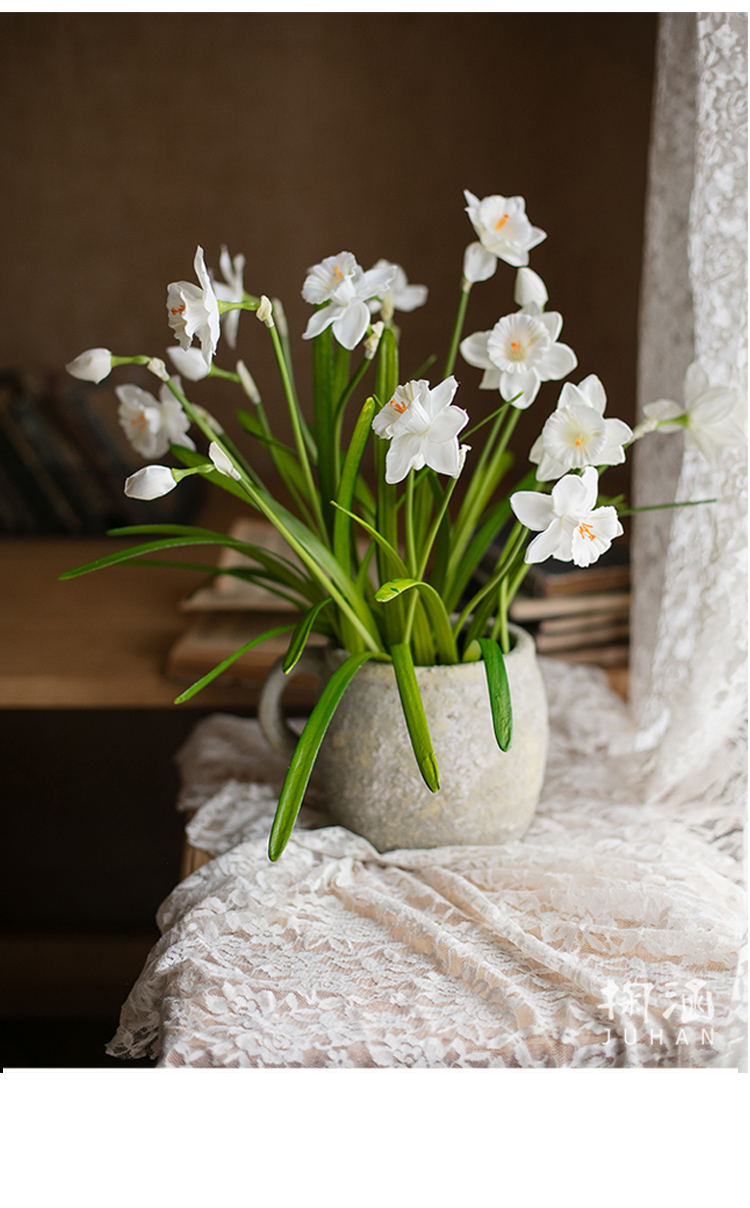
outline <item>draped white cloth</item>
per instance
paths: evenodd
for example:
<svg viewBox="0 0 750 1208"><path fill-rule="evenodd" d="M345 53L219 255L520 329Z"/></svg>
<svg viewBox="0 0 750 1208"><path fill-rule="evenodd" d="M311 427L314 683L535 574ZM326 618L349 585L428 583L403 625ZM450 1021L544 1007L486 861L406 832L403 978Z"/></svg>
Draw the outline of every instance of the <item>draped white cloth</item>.
<svg viewBox="0 0 750 1208"><path fill-rule="evenodd" d="M551 717L551 750L540 810L525 838L502 846L378 852L364 840L326 821L324 800L316 787L280 862L269 864L265 846L284 766L265 747L256 722L220 715L201 722L181 754L181 808L196 812L187 830L193 844L217 855L177 887L158 912L162 934L123 1009L109 1053L121 1057L155 1056L163 1066L362 1067L746 1067L744 828L746 792L746 459L731 451L719 472L710 470L673 435L641 441L636 469L637 503L716 496L718 505L647 514L636 533L632 708L612 693L602 671L543 660ZM661 17L647 232L639 402L679 396L684 368L698 356L715 382L746 381L746 21L743 14L672 14Z"/></svg>

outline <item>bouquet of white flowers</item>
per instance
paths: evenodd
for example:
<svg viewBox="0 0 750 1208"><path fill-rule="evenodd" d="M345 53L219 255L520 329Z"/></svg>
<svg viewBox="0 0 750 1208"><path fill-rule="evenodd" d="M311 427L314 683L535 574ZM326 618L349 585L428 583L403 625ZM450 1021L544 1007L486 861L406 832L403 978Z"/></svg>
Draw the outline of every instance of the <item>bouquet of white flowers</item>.
<svg viewBox="0 0 750 1208"><path fill-rule="evenodd" d="M207 270L200 246L194 260L197 283L177 282L167 288L167 318L179 346L168 350L175 372L151 356L116 356L103 347L87 351L66 367L77 378L100 383L115 366L143 364L162 382L159 399L133 384L117 386L122 427L136 449L151 461L170 451L182 468L150 463L125 481L126 495L149 500L171 491L188 475L202 474L266 517L285 541L295 561L216 532L190 526L156 525L114 530L116 534L148 535L150 540L67 572L65 578L170 548L212 544L233 547L252 561L252 569L199 567L210 574L230 573L262 585L298 608L297 624L277 627L242 648L177 699L187 700L254 645L286 631L290 634L284 669L291 672L314 631L347 652L308 720L285 782L271 836L269 855L278 858L292 830L326 728L347 685L366 659L392 662L413 750L424 781L433 792L439 788L439 773L416 679L414 666L484 660L495 735L501 750L511 741L511 704L503 657L511 647L507 612L529 565L551 557L585 567L596 561L622 530L623 501L599 496L600 471L625 460L625 449L649 430L683 428L704 454L745 439L740 392L710 386L698 365L689 370L684 407L661 400L635 432L623 421L605 416L607 395L597 375L565 383L528 456L533 467L506 492L498 489L514 463L508 445L521 411L533 405L543 383L563 380L577 368L577 356L560 339L562 316L547 309L547 291L541 278L528 267L529 252L547 236L527 219L524 198L495 195L480 199L466 191L467 212L477 237L464 251L459 310L440 381L435 385L419 374L403 383L399 369L399 330L393 318L426 302L427 288L409 283L402 267L382 260L365 272L349 251L327 258L309 270L301 294L314 308L302 338L313 341L312 422L306 422L295 383L289 334L281 302L244 290L244 257L220 254L221 281ZM292 446L275 437L257 385L241 359L230 372L214 363L220 339L235 349L241 311L255 313L272 343L293 434ZM253 468L252 453L241 450L207 410L187 397L182 377L194 384L214 376L234 380L249 402L236 416L247 437L267 449L293 508L283 506ZM499 260L515 268L514 309L488 330L461 339L472 285L494 276ZM458 351L469 365L484 371L479 387L497 394L499 406L472 428L467 411L456 405ZM493 571L479 589L471 590L474 573L489 549L504 534ZM471 476L459 506L451 510L454 487L467 468ZM341 438L347 407L359 410L350 440ZM369 444L375 463L374 491L361 467ZM206 452L199 451L188 430L205 439Z"/></svg>

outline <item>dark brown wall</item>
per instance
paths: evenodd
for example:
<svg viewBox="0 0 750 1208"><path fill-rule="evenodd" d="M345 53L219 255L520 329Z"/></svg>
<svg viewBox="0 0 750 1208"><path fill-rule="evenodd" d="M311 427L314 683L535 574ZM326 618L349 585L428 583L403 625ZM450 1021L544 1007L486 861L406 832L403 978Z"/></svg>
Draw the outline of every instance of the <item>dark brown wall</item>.
<svg viewBox="0 0 750 1208"><path fill-rule="evenodd" d="M194 248L200 241L215 266L222 241L248 257L246 288L284 299L299 352L299 375L304 382L309 347L298 340L310 310L299 296L305 269L328 254L351 249L366 268L380 255L402 262L412 280L430 285L431 305L404 320L404 368L414 370L433 349L443 354L453 320L463 248L473 238L461 192L523 194L532 220L550 236L531 256L565 322L563 337L579 354L577 379L597 371L609 393L611 413L627 418L633 413L637 303L656 14L595 14L157 14L9 14L0 19L2 36L3 182L0 199L6 297L0 365L56 367L91 345L162 355L170 340L165 321L165 284L191 278ZM494 279L473 291L466 333L488 327L512 308L513 270L501 265ZM240 337L240 351L270 397L276 389L263 332L249 316ZM463 405L477 417L495 400L476 391L479 374L459 361ZM221 410L234 404L231 392L213 385L194 397ZM541 395L546 415L558 395L553 385Z"/></svg>

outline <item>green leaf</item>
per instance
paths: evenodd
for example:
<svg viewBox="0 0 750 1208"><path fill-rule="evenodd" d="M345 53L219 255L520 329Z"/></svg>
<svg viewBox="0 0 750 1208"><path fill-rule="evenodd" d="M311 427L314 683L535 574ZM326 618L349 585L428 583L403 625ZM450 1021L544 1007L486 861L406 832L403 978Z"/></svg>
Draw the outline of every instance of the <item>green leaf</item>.
<svg viewBox="0 0 750 1208"><path fill-rule="evenodd" d="M369 435L376 403L372 397L368 397L361 410L350 441L341 476L334 520L333 543L334 556L345 571L349 571L351 564L351 506L359 467Z"/></svg>
<svg viewBox="0 0 750 1208"><path fill-rule="evenodd" d="M441 662L445 664L452 664L458 662L458 654L449 616L441 598L432 586L426 582L409 578L399 578L388 581L375 593L375 599L379 602L384 603L394 599L406 591L415 588L420 592L433 632Z"/></svg>
<svg viewBox="0 0 750 1208"><path fill-rule="evenodd" d="M272 861L278 860L288 841L295 823L313 768L319 749L331 720L346 688L362 664L369 659L377 656L368 650L349 656L335 671L326 685L307 722L300 738L283 786L269 838L268 854Z"/></svg>
<svg viewBox="0 0 750 1208"><path fill-rule="evenodd" d="M368 532L368 533L379 546L390 555L396 568L404 575L408 573L407 568L397 551L374 527L352 512L346 513ZM339 508L340 506L334 502L334 507Z"/></svg>
<svg viewBox="0 0 750 1208"><path fill-rule="evenodd" d="M480 637L476 639L481 649L487 678L494 730L497 742L501 750L509 751L512 740L512 709L510 691L504 659L498 643L489 638Z"/></svg>
<svg viewBox="0 0 750 1208"><path fill-rule="evenodd" d="M272 629L261 635L250 640L199 680L192 685L175 699L175 704L183 703L191 698L221 674L238 659L254 647L269 639L291 631L294 626L288 625Z"/></svg>
<svg viewBox="0 0 750 1208"><path fill-rule="evenodd" d="M257 561L278 576L279 580L306 597L310 594L310 585L298 575L287 570L283 561L259 547L219 534L199 529L191 536L169 536L163 539L121 549L88 563L64 572L58 577L63 581L92 571L119 564L152 553L167 549L209 544L216 544L235 549ZM129 532L147 531L150 526L134 526ZM112 535L126 534L128 529L112 530Z"/></svg>
<svg viewBox="0 0 750 1208"><path fill-rule="evenodd" d="M416 760L425 784L433 793L440 789L439 772L417 679L410 649L407 643L398 643L390 649L399 693L408 730Z"/></svg>
<svg viewBox="0 0 750 1208"><path fill-rule="evenodd" d="M297 624L291 637L289 646L283 662L283 671L288 674L297 663L303 651L315 623L321 611L329 604L333 602L331 597L328 597L305 612Z"/></svg>

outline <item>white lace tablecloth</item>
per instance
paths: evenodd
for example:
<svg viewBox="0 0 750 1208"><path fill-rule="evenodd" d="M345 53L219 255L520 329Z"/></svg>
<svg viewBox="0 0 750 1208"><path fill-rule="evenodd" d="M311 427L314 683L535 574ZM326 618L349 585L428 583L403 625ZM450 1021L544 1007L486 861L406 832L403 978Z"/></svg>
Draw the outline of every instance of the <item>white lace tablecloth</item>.
<svg viewBox="0 0 750 1208"><path fill-rule="evenodd" d="M196 812L186 831L193 844L217 855L175 889L158 912L161 937L122 1010L120 1027L108 1051L118 1058L153 1056L164 1066L297 1067L742 1067L746 1021L742 952L745 910L742 882L742 748L725 751L721 793L692 779L690 797L650 800L642 766L633 751L628 710L598 670L543 660L551 711L552 744L541 806L525 839L496 847L458 847L378 853L367 841L326 821L319 789L278 864L269 863L265 846L284 766L268 750L255 722L220 714L202 721L179 756L184 782L180 808ZM737 759L737 782L725 774L730 759Z"/></svg>

